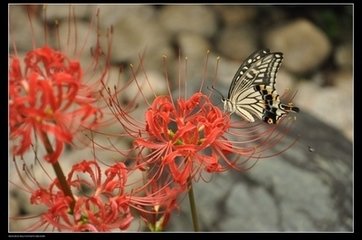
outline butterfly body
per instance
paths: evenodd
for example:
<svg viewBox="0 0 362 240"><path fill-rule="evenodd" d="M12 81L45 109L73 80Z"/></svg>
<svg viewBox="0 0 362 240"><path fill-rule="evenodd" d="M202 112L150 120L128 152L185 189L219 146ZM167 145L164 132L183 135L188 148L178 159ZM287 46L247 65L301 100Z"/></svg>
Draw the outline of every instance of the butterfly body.
<svg viewBox="0 0 362 240"><path fill-rule="evenodd" d="M275 88L276 79L276 75L283 58L283 54L279 52L272 53L268 50L259 50L250 55L244 63L239 68L234 77L230 86L227 98L222 99L224 106L224 110L231 113L235 113L250 122L254 122L256 117L264 121L269 124L275 124L286 114L290 112L298 112L299 108L295 107L292 103L287 104L281 103L280 98Z"/></svg>

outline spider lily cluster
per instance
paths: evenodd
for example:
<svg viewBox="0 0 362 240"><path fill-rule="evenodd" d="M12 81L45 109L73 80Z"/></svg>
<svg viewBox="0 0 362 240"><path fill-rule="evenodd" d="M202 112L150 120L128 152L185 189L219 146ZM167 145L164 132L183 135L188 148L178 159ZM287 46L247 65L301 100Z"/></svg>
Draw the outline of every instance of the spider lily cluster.
<svg viewBox="0 0 362 240"><path fill-rule="evenodd" d="M24 58L24 65L23 67L18 56L11 56L9 79L9 91L10 99L9 103L10 111L10 130L11 134L10 138L16 140L13 144L13 151L15 155L21 155L29 149L32 142L31 137L32 133L39 135L42 141L47 141L43 138L45 133L54 137L55 141L55 149L53 153L50 153L44 158L49 162L53 163L57 161L64 147L64 144L72 142L74 132L81 128L92 128L97 125L102 113L94 104L96 100L94 93L83 81L82 76L82 68L78 61L71 60L61 52L46 46L29 51ZM23 73L22 68L26 70Z"/></svg>
<svg viewBox="0 0 362 240"><path fill-rule="evenodd" d="M251 123L231 118L230 113L223 111L212 101L211 94L203 92L203 80L199 90L188 96L176 96L169 91L163 95L153 94L151 101L144 96L143 85L152 85L147 81L142 84L133 68L130 81L136 84L138 90L131 102L123 104L119 100L127 89L128 83L120 88L107 86L110 46L105 53L105 64L99 64L101 49L97 44L93 57L98 66L104 67L96 84L91 84L86 81L81 62L65 54L61 49L57 49L46 45L28 51L23 59L18 56L15 49L10 57L9 78L10 140L12 152L12 158L20 183L11 180L14 186L28 193L31 204L44 206L44 210L40 215L34 216L35 221L25 231L49 230L54 231L124 231L130 228L132 222L143 221L150 231L164 231L173 212L179 210L179 202L183 195L189 191L193 183L210 175L227 171L231 169L245 171L254 165L258 159L270 157L266 152L281 141L290 126L272 125L268 126L264 123ZM94 154L94 159L67 159L63 153L66 144L73 145L75 136L81 134L85 130L91 134L89 147ZM48 181L38 180L32 170L36 166L25 160L23 155L35 151L35 157ZM105 112L110 113L113 119L111 123L119 126L121 130L116 133L102 133L102 126L110 124L109 119L105 120ZM115 163L110 163L96 151L109 151L117 154L119 161ZM119 149L112 137L124 139L131 143L128 149ZM106 135L111 144L107 146L92 136L97 135ZM34 145L41 145L47 153L38 159ZM62 161L73 161L72 167L65 173L61 167ZM145 106L142 120L134 116L141 110L140 105ZM53 166L55 177L45 169L43 165ZM11 220L21 220L29 217L12 217ZM166 78L165 83L169 85L170 79Z"/></svg>

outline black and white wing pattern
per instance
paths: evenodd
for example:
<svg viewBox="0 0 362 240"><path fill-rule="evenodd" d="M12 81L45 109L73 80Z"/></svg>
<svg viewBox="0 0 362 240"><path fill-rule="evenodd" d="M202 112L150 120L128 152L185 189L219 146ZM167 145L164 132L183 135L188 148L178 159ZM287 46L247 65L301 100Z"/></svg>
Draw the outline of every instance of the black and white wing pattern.
<svg viewBox="0 0 362 240"><path fill-rule="evenodd" d="M239 68L232 80L229 90L227 99L223 99L224 105L224 110L239 115L249 122L255 122L255 116L269 124L276 124L283 116L289 112L299 112L299 108L295 107L290 103L286 104L281 103L275 88L277 72L281 64L284 55L280 52L271 53L268 49L264 49L255 52L246 59Z"/></svg>

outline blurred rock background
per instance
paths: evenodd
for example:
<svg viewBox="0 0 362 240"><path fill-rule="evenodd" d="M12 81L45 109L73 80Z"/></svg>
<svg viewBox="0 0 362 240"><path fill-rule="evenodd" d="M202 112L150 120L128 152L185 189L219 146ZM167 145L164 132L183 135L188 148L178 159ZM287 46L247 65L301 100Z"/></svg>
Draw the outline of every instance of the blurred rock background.
<svg viewBox="0 0 362 240"><path fill-rule="evenodd" d="M288 88L299 91L293 101L302 111L297 116L295 135L302 135L297 144L279 156L259 163L247 173L230 172L216 176L210 183L199 182L195 188L203 231L345 231L353 231L353 161L352 156L353 128L353 50L352 40L353 5L292 5L288 6L276 5L141 5L75 5L74 12L77 19L77 30L81 39L87 31L91 17L99 10L100 22L102 31L113 25L112 64L116 67L122 65L137 64L142 53L146 71L157 90L161 92L167 91L162 81L165 65L161 56L166 55L169 79L177 85L179 70L179 55L181 60L187 57L187 77L190 87L199 88L203 75L213 80L218 56L222 59L218 64L217 87L225 96L231 80L240 64L255 50L265 48L284 53L284 59L277 77L277 86L279 94ZM42 7L33 4L30 12L33 18L33 35L30 30L25 7L20 5L12 5L9 10L10 15L11 37L16 43L19 54L32 48L30 36L34 36L37 43L44 42ZM168 231L193 231L186 198L179 212L173 216ZM66 29L70 8L65 5L48 5L46 13L50 28L56 20ZM11 201L10 212L29 212L31 207L20 201ZM210 50L206 72L204 68L207 50ZM11 199L18 199L20 194L11 194ZM21 228L15 225L13 229Z"/></svg>

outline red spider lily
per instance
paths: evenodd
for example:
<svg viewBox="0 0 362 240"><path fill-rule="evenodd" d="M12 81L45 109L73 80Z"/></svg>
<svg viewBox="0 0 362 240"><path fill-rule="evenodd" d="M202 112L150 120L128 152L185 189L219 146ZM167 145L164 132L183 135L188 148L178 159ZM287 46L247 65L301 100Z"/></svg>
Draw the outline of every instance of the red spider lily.
<svg viewBox="0 0 362 240"><path fill-rule="evenodd" d="M48 210L40 216L40 220L28 230L35 230L43 227L47 228L51 226L59 231L109 231L113 229L119 229L124 230L128 228L133 218L131 214L129 205L130 199L122 194L127 178L127 168L122 164L116 164L105 171L106 179L102 182L102 172L97 162L93 161L84 161L74 165L68 176L67 181L69 185L78 191L73 191L76 203L72 211L70 207L71 201L70 197L64 195L58 183L57 178L47 189L41 188L32 192L31 201L32 204L41 204L46 206ZM123 199L121 202L119 198Z"/></svg>
<svg viewBox="0 0 362 240"><path fill-rule="evenodd" d="M177 201L178 196L184 192L185 190L179 187L174 187L166 186L160 187L156 182L152 182L149 187L149 194L154 196L162 201L157 202L152 206L143 206L144 210L139 212L143 220L147 225L150 230L156 232L163 231L168 223L170 219L172 212L179 207Z"/></svg>
<svg viewBox="0 0 362 240"><path fill-rule="evenodd" d="M224 114L219 108L213 105L208 97L199 92L191 96L189 100L180 99L173 103L168 96L160 96L155 99L146 113L146 121L147 123L145 131L147 135L140 137L135 140L135 145L141 149L145 148L153 150L148 156L139 155L138 163L140 167L144 168L147 166L157 166L157 175L160 175L162 170L167 169L172 176L174 181L182 185L186 184L189 179L194 177L199 172L203 170L210 172L220 172L226 170L226 165L219 161L223 159L228 166L232 166L235 164L223 156L235 151L230 143L224 136L227 131L230 127L230 119L228 114Z"/></svg>
<svg viewBox="0 0 362 240"><path fill-rule="evenodd" d="M46 15L46 7L44 7L44 19L40 19L44 22L44 44L37 49L32 19L37 17L36 10L42 8L41 5L23 6L18 5L11 8L23 8L27 10L29 23L23 28L13 30L10 22L10 35L13 46L13 53L10 57L9 72L9 92L10 138L12 142L13 155L23 155L34 142L34 138L39 137L48 152L45 158L48 162L56 163L65 143L74 143L81 130L88 129L94 129L100 125L100 119L104 125L102 106L97 102L100 88L107 80L111 47L111 29L107 30L107 52L103 51L100 45L99 23L95 24L95 20L99 21L99 10L92 16L87 34L79 37L76 30L77 26L74 8L69 6L68 31L60 33L58 20L56 23L56 33L52 41L48 41L49 37ZM33 46L31 51L26 52L23 60L19 57L17 47L17 40L13 34L17 31L25 31L26 27L30 28L32 36L30 38ZM89 46L91 51L91 64L81 65L79 60ZM96 33L96 41L92 42L91 33ZM49 45L54 43L57 47L53 48ZM64 54L69 52L71 55Z"/></svg>
<svg viewBox="0 0 362 240"><path fill-rule="evenodd" d="M59 231L90 231L95 232L102 231L109 231L117 229L122 230L128 229L134 217L134 213L138 212L143 216L149 216L156 213L160 214L168 211L172 208L165 210L147 210L153 208L153 206L172 206L168 203L174 201L176 195L176 191L171 191L166 188L158 189L154 191L145 193L134 188L131 192L126 190L126 184L129 173L126 167L123 163L118 163L108 167L105 171L101 171L99 164L95 161L84 161L74 165L68 175L67 182L74 192L75 205L72 211L71 206L72 199L64 194L56 178L47 188L42 187L33 179L37 184L37 190L32 189L28 184L24 184L31 193L31 204L46 206L47 210L41 214L39 220L27 230L34 231L42 228L47 229L50 227Z"/></svg>
<svg viewBox="0 0 362 240"><path fill-rule="evenodd" d="M24 62L25 66L23 72L20 59L16 56L13 56L10 63L9 78L10 85L9 89L10 137L14 142L13 151L15 155L21 155L28 150L32 142L32 132L40 137L44 143L44 133L54 137L55 143L55 148L54 153L50 153L44 158L49 162L53 163L57 161L65 143L72 143L73 135L79 128L92 128L97 126L102 115L101 110L93 104L96 102L95 94L88 86L83 83L82 74L82 70L79 62L68 58L63 53L46 46L27 52Z"/></svg>

